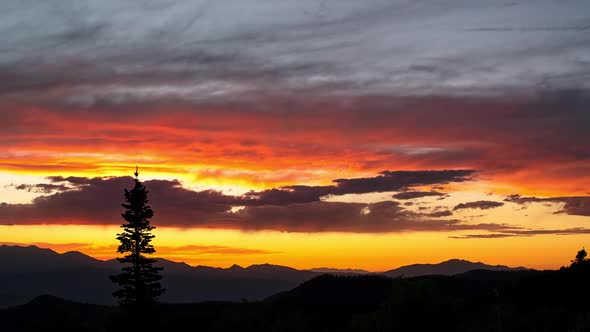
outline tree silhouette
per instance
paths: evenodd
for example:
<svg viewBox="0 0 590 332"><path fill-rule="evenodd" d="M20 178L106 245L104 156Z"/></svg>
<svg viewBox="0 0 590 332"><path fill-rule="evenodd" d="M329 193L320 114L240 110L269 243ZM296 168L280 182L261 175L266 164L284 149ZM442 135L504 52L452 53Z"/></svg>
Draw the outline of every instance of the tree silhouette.
<svg viewBox="0 0 590 332"><path fill-rule="evenodd" d="M586 257L587 257L587 253L584 248L580 250L579 250L574 260L571 261L571 266L580 265L587 262L588 261Z"/></svg>
<svg viewBox="0 0 590 332"><path fill-rule="evenodd" d="M126 202L121 205L126 209L122 216L125 221L121 226L124 230L116 236L120 243L117 253L127 254L121 258L117 258L120 263L125 264L120 275L110 276L113 282L122 287L113 293L121 305L138 308L157 303L159 296L163 294L165 290L161 287L160 281L162 277L159 273L163 268L152 266L157 260L144 256L155 253L155 249L150 242L155 236L150 233L155 227L149 224L154 213L148 204L148 192L143 184L138 179L138 170L136 167L134 183L134 188L130 190L125 189L125 198Z"/></svg>

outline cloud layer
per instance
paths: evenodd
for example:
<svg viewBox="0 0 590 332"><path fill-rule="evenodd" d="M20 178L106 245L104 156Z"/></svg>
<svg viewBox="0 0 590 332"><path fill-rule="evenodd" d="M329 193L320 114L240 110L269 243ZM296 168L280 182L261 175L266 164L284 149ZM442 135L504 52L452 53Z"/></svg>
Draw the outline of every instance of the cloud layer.
<svg viewBox="0 0 590 332"><path fill-rule="evenodd" d="M280 4L254 0L247 5L237 0L212 1L167 1L155 4L151 1L67 1L59 3L23 4L16 0L8 0L0 8L0 30L3 40L0 61L5 76L0 91L7 93L47 90L57 95L67 90L70 102L84 104L169 98L190 100L248 93L259 90L272 91L321 89L330 93L396 90L408 94L448 93L465 90L481 93L494 89L521 88L523 84L564 87L585 86L588 67L584 55L590 50L587 35L590 7L584 0L570 0L565 2L521 0L508 5L502 0L487 1L485 5L457 0L435 3L416 4L405 1L372 0L361 3L350 0L311 0L285 1ZM75 71L63 70L75 66Z"/></svg>
<svg viewBox="0 0 590 332"><path fill-rule="evenodd" d="M140 105L101 106L84 109L69 106L25 105L15 102L0 107L0 139L6 148L0 156L0 170L15 172L78 174L120 174L139 162L149 173L160 172L182 176L192 176L199 181L222 181L242 184L246 187L273 187L304 183L323 185L332 180L337 171L348 177L360 177L394 166L404 169L478 169L489 179L498 183L507 183L536 192L547 191L584 194L590 184L590 152L587 145L590 135L583 124L589 122L590 94L581 91L569 92L562 91L518 101L518 97L486 98L430 97L391 97L379 96L328 98L322 101L302 95L298 97L264 98L250 102L228 101L224 104L187 105L174 101Z"/></svg>
<svg viewBox="0 0 590 332"><path fill-rule="evenodd" d="M144 182L150 193L151 204L156 212L155 225L162 226L234 229L249 231L268 230L295 232L350 232L354 233L482 231L487 233L468 235L459 238L523 236L546 234L585 234L588 230L584 228L554 230L532 229L501 223L475 223L452 218L453 212L437 206L432 212L422 213L427 207L421 205L417 212L407 209L406 204L391 200L369 203L326 201L323 197L356 193L376 193L384 191L405 190L414 186L446 184L467 181L474 172L466 170L443 170L439 171L385 171L372 178L339 179L334 181L335 185L322 187L292 186L256 192L252 191L242 195L230 195L214 190L196 191L184 188L177 180L150 180ZM52 184L66 187L66 190L36 197L31 204L0 204L0 224L8 225L45 224L120 224L120 205L123 200L122 188L129 188L133 182L131 177L88 178L55 176L49 178ZM503 206L504 202L486 201L473 201L456 205L453 210L468 209L488 209ZM567 198L567 202L559 213L580 214L581 205ZM522 204L529 201L539 202L545 199L510 196L508 200ZM406 191L415 196L418 191ZM30 186L18 186L25 190Z"/></svg>
<svg viewBox="0 0 590 332"><path fill-rule="evenodd" d="M348 232L363 232L441 231L514 229L514 227L498 224L468 224L458 220L442 220L448 213L429 215L409 211L396 201L385 201L373 203L352 203L323 201L321 197L327 195L341 195L351 193L368 193L399 190L414 186L442 184L467 181L474 172L469 170L444 170L440 171L385 171L374 178L335 179L336 185L321 187L294 186L256 192L249 192L240 196L227 195L213 190L195 191L183 188L178 181L160 180L145 181L156 216L156 224L168 226L222 228L248 230L273 230L295 232L321 232L325 231ZM118 217L122 199L122 189L133 185L130 177L97 178L67 177L57 176L49 178L53 183L66 186L68 190L38 197L30 204L7 204L0 206L0 221L4 224L116 224L121 222Z"/></svg>

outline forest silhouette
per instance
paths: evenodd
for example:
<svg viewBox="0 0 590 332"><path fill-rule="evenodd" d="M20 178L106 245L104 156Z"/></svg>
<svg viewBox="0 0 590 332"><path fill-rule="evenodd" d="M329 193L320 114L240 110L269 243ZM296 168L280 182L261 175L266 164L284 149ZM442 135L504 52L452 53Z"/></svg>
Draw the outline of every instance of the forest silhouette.
<svg viewBox="0 0 590 332"><path fill-rule="evenodd" d="M152 312L140 312L135 315L122 315L119 307L78 303L50 296L41 296L24 305L0 309L0 320L5 331L98 331L135 330L170 331L430 331L588 331L590 327L590 287L587 282L590 277L590 261L584 257L559 270L541 271L496 271L476 270L452 276L426 276L406 278L393 278L377 275L322 275L312 279L289 291L280 293L260 301L234 302L211 301L189 304L159 303Z"/></svg>

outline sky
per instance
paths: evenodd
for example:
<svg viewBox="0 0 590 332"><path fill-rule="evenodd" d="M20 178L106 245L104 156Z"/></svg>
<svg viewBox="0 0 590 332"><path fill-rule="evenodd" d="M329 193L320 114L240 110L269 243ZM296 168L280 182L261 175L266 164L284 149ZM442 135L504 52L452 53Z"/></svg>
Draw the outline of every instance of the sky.
<svg viewBox="0 0 590 332"><path fill-rule="evenodd" d="M462 0L420 1L380 0L198 1L194 0L74 1L49 2L5 0L0 5L0 243L41 246L61 252L76 250L104 260L116 257L116 234L120 228L124 189L133 186L132 175L138 165L154 211L157 256L196 265L222 266L269 263L299 268L330 267L382 271L411 263L434 263L453 258L543 269L565 266L580 248L590 245L590 3L585 0L493 0L482 2Z"/></svg>

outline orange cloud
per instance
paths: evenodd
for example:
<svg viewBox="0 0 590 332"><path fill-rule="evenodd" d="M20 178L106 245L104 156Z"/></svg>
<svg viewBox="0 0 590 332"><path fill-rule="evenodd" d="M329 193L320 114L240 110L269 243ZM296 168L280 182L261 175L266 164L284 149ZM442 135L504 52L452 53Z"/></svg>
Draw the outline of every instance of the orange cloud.
<svg viewBox="0 0 590 332"><path fill-rule="evenodd" d="M307 101L288 97L262 96L258 99L238 99L224 103L198 103L159 101L152 104L108 104L86 107L67 105L4 103L0 115L4 120L0 133L5 149L0 159L0 171L43 174L98 175L127 175L129 167L139 163L148 173L172 176L203 185L236 186L258 189L298 183L327 184L334 178L365 176L384 169L479 169L491 181L499 185L506 184L534 193L584 194L590 183L590 153L585 143L590 137L578 124L587 122L586 113L578 112L577 105L586 103L590 98L583 94L570 95L567 99L557 94L531 98L507 97L495 99L480 97L397 97L375 96L337 98L312 96Z"/></svg>

